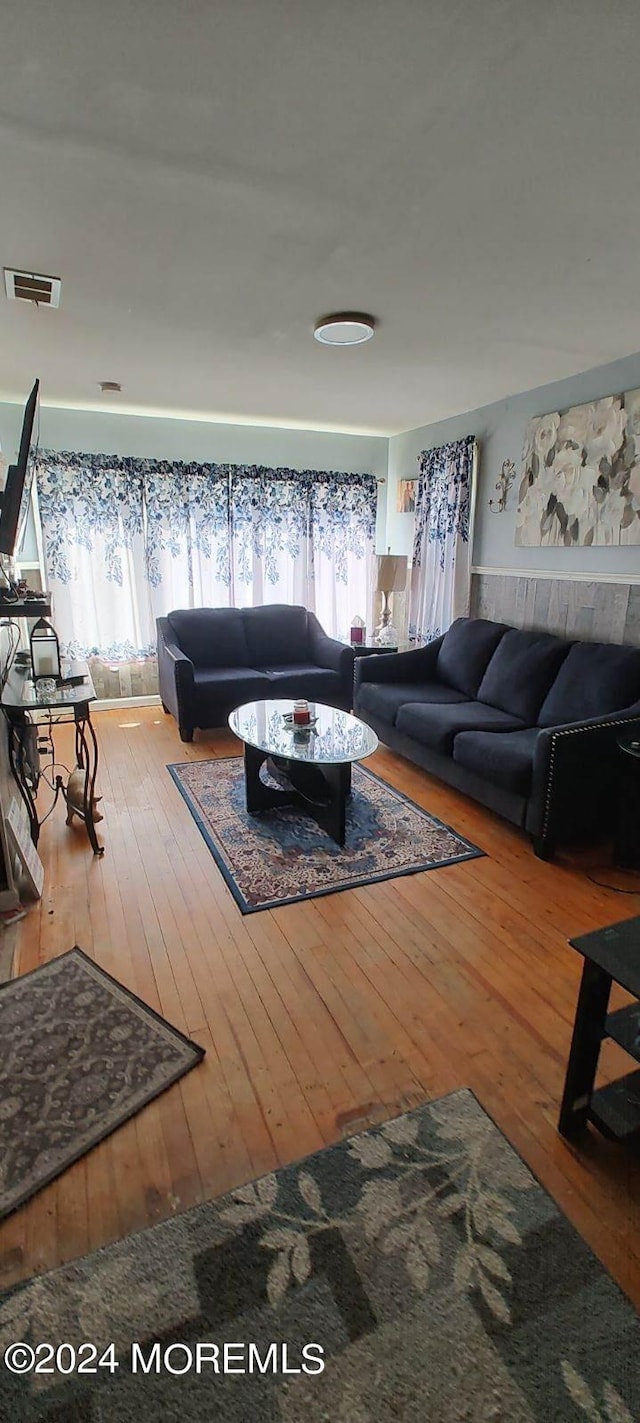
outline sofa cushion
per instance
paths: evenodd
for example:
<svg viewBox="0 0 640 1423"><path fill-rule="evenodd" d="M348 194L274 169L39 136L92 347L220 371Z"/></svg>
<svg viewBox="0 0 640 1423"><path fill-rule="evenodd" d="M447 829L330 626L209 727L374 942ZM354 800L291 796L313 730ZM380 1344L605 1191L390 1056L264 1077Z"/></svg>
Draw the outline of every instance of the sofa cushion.
<svg viewBox="0 0 640 1423"><path fill-rule="evenodd" d="M390 725L394 725L399 708L406 703L425 702L439 704L454 704L466 701L465 695L440 682L424 683L389 684L370 682L363 682L358 689L356 711L368 712Z"/></svg>
<svg viewBox="0 0 640 1423"><path fill-rule="evenodd" d="M399 709L396 719L396 730L445 755L451 755L454 737L460 732L466 730L493 730L522 729L522 722L508 713L476 701L468 701L453 705L446 705L407 703Z"/></svg>
<svg viewBox="0 0 640 1423"><path fill-rule="evenodd" d="M576 642L561 667L540 710L537 724L548 727L606 715L625 708L640 698L640 649L609 644Z"/></svg>
<svg viewBox="0 0 640 1423"><path fill-rule="evenodd" d="M342 683L339 673L333 670L320 667L316 664L298 663L291 665L283 665L273 668L264 668L264 674L270 683L270 689L266 695L274 698L303 697L321 702L326 701L330 706L336 693L340 695Z"/></svg>
<svg viewBox="0 0 640 1423"><path fill-rule="evenodd" d="M310 663L310 641L306 610L303 606L272 604L242 610L248 653L247 662L259 667L272 667L300 662Z"/></svg>
<svg viewBox="0 0 640 1423"><path fill-rule="evenodd" d="M436 665L439 679L465 694L469 698L475 697L489 660L507 629L507 625L482 619L462 618L455 621L445 635L438 654Z"/></svg>
<svg viewBox="0 0 640 1423"><path fill-rule="evenodd" d="M539 729L534 727L517 731L503 732L475 731L465 731L456 736L453 745L453 757L454 761L481 776L488 781L516 794L528 796L531 784L534 751Z"/></svg>
<svg viewBox="0 0 640 1423"><path fill-rule="evenodd" d="M541 706L562 663L568 654L572 643L551 635L532 631L509 629L503 636L488 664L477 693L478 699L521 718L528 725L534 725Z"/></svg>
<svg viewBox="0 0 640 1423"><path fill-rule="evenodd" d="M195 726L222 725L229 711L247 702L268 698L273 694L271 685L265 673L253 667L211 667L194 669L194 696Z"/></svg>
<svg viewBox="0 0 640 1423"><path fill-rule="evenodd" d="M179 646L196 667L241 667L250 663L245 637L242 611L234 608L195 608L175 611L168 614L168 620Z"/></svg>

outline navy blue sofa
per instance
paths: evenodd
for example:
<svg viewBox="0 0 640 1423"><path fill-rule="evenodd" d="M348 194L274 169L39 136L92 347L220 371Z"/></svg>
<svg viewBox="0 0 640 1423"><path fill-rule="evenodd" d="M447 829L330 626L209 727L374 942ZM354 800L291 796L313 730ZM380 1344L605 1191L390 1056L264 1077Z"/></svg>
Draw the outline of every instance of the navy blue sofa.
<svg viewBox="0 0 640 1423"><path fill-rule="evenodd" d="M232 709L246 702L262 699L304 697L349 711L352 703L354 654L349 646L326 636L316 616L301 606L274 604L245 609L227 608L201 608L175 611L156 621L160 696L165 710L176 717L182 741L191 742L195 728L206 729L224 726Z"/></svg>
<svg viewBox="0 0 640 1423"><path fill-rule="evenodd" d="M550 858L557 843L605 833L613 826L620 765L617 736L640 728L640 650L626 646L565 640L542 632L517 630L486 619L459 618L445 635L418 650L356 660L354 710L387 745L529 832L540 857Z"/></svg>

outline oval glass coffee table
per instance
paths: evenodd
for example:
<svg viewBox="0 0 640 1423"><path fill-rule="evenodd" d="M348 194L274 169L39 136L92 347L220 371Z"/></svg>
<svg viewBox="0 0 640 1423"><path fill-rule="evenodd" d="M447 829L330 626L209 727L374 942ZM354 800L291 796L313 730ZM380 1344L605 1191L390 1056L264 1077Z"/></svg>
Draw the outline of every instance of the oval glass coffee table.
<svg viewBox="0 0 640 1423"><path fill-rule="evenodd" d="M346 801L351 789L351 768L353 763L371 755L378 746L378 738L370 728L353 715L320 703L310 703L311 717L317 719L312 727L303 731L285 722L285 716L293 713L293 700L278 699L250 702L235 709L228 718L230 729L243 741L247 809L249 813L287 806L303 809L342 847L345 842ZM270 784L259 775L265 762Z"/></svg>

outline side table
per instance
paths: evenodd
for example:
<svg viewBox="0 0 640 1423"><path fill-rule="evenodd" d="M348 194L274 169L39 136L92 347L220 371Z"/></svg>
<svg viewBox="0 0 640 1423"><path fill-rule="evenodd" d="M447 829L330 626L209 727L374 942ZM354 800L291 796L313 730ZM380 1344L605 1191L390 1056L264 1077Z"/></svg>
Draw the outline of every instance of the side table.
<svg viewBox="0 0 640 1423"><path fill-rule="evenodd" d="M636 998L640 1000L640 917L636 917L570 940L571 946L584 956L584 965L559 1120L559 1132L569 1140L579 1135L590 1120L605 1136L622 1142L640 1133L640 1071L635 1070L594 1092L594 1085L602 1039L609 1038L618 1043L636 1063L640 1063L640 1001L612 1013L608 1011L611 984L617 982Z"/></svg>
<svg viewBox="0 0 640 1423"><path fill-rule="evenodd" d="M39 817L36 798L39 775L30 764L31 754L38 760L37 744L39 728L43 726L38 714L46 714L45 726L53 769L56 765L54 731L57 726L70 723L75 729L75 756L77 765L84 772L82 806L73 808L83 821L94 855L104 855L104 846L98 841L94 819L94 801L98 759L98 745L90 714L90 703L97 698L86 664L76 664L72 670L83 679L76 684L61 685L50 695L42 696L30 676L13 670L0 696L0 704L8 725L8 751L10 768L28 814L32 841L37 847L41 825L53 809L60 795L67 801L67 791L62 777L58 773L52 786L53 801L45 816Z"/></svg>
<svg viewBox="0 0 640 1423"><path fill-rule="evenodd" d="M617 743L620 752L621 767L614 852L614 863L621 868L640 870L640 737L637 732L619 737Z"/></svg>

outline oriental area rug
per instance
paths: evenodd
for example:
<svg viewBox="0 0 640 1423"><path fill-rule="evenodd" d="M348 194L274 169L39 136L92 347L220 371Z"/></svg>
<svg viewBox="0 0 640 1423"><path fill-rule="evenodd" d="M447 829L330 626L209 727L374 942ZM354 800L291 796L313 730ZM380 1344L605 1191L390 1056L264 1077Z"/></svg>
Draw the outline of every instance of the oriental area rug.
<svg viewBox="0 0 640 1423"><path fill-rule="evenodd" d="M246 809L243 759L233 757L175 764L167 767L189 808L242 913L249 913L391 878L442 867L482 855L482 851L362 766L353 766L352 793L347 804L346 844L341 848L303 810L278 808L250 815Z"/></svg>
<svg viewBox="0 0 640 1423"><path fill-rule="evenodd" d="M0 1217L8 1214L201 1061L204 1052L87 957L79 947L0 987Z"/></svg>
<svg viewBox="0 0 640 1423"><path fill-rule="evenodd" d="M0 1296L3 1417L25 1423L249 1423L397 1423L635 1423L640 1416L640 1328L632 1307L467 1089L352 1138Z"/></svg>

